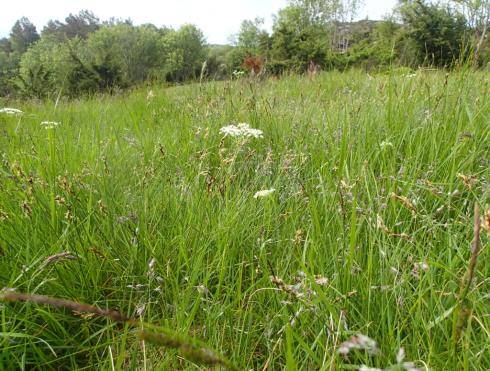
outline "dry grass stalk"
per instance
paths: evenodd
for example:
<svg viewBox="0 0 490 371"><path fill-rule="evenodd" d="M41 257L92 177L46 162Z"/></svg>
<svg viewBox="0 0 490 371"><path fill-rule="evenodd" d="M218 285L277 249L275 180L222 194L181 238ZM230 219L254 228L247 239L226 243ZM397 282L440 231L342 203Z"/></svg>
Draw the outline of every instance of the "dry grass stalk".
<svg viewBox="0 0 490 371"><path fill-rule="evenodd" d="M239 370L230 361L219 355L213 350L209 348L203 343L196 339L178 334L168 329L151 325L129 317L115 310L109 309L103 309L92 305L48 296L20 293L13 291L4 291L0 293L0 301L23 302L27 302L69 309L76 315L86 319L96 316L100 316L108 318L115 322L122 323L126 323L132 326L140 328L143 326L143 330L138 332L141 339L157 345L178 349L184 358L194 362L211 366L215 366L220 365L232 370ZM148 332L145 328L153 330Z"/></svg>
<svg viewBox="0 0 490 371"><path fill-rule="evenodd" d="M470 175L470 176L465 175L461 173L458 173L457 176L463 183L466 188L470 190L472 190L478 179L474 176Z"/></svg>
<svg viewBox="0 0 490 371"><path fill-rule="evenodd" d="M0 221L3 221L8 219L9 218L8 214L4 211L0 209Z"/></svg>
<svg viewBox="0 0 490 371"><path fill-rule="evenodd" d="M45 259L45 263L46 265L60 260L74 260L78 259L78 256L69 252L64 252L49 256Z"/></svg>
<svg viewBox="0 0 490 371"><path fill-rule="evenodd" d="M13 292L4 292L0 294L0 300L16 302L20 301L52 306L60 308L66 308L73 311L90 313L108 318L116 322L127 322L131 319L117 311L108 309L104 309L91 305L58 298L42 295L29 294Z"/></svg>
<svg viewBox="0 0 490 371"><path fill-rule="evenodd" d="M162 332L157 333L144 330L138 333L141 339L150 343L179 350L184 357L191 361L209 366L215 366L220 365L233 370L237 370L237 368L228 361L217 355L214 351L199 344L190 342L187 338L173 333L169 334Z"/></svg>
<svg viewBox="0 0 490 371"><path fill-rule="evenodd" d="M392 231L385 225L383 220L381 216L377 215L377 228L381 230L386 234L391 237L395 237L404 239L410 242L413 242L413 238L407 234L405 233L396 233Z"/></svg>
<svg viewBox="0 0 490 371"><path fill-rule="evenodd" d="M481 225L488 235L490 238L490 207L487 207L487 208L483 216Z"/></svg>
<svg viewBox="0 0 490 371"><path fill-rule="evenodd" d="M417 211L414 205L413 204L407 197L398 195L396 193L392 192L390 195L391 198L398 201L404 206L411 211L412 215L415 216L417 215Z"/></svg>

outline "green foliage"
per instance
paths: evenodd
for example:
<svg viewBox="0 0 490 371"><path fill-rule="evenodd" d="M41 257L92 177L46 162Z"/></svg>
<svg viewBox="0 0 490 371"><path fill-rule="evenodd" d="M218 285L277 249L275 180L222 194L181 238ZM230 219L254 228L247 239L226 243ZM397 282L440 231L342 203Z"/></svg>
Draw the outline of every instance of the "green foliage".
<svg viewBox="0 0 490 371"><path fill-rule="evenodd" d="M35 26L26 18L24 17L15 22L15 23L11 30L9 38L3 38L0 42L0 95L11 95L17 90L19 78L19 65L23 54L40 39ZM38 65L37 71L42 70ZM34 72L33 76L37 74Z"/></svg>
<svg viewBox="0 0 490 371"><path fill-rule="evenodd" d="M59 41L75 38L87 39L91 33L93 33L99 29L100 25L99 19L90 11L86 10L82 10L76 15L71 14L65 18L65 23L55 20L50 20L42 31L42 36L48 36L56 39Z"/></svg>
<svg viewBox="0 0 490 371"><path fill-rule="evenodd" d="M220 80L224 79L231 75L233 71L233 64L229 63L229 55L238 49L228 45L210 45L208 48L208 53L206 61L206 76L211 79Z"/></svg>
<svg viewBox="0 0 490 371"><path fill-rule="evenodd" d="M116 87L125 87L120 69L107 55L100 59L96 59L87 46L87 42L78 38L71 39L60 43L56 38L44 36L41 40L32 47L23 55L20 65L20 71L17 85L20 89L24 96L31 96L39 98L53 97L61 93L70 97L110 90Z"/></svg>
<svg viewBox="0 0 490 371"><path fill-rule="evenodd" d="M325 66L326 58L330 51L330 41L326 26L321 24L314 24L309 21L305 21L302 8L295 6L289 6L279 12L274 24L272 39L272 58L276 63L279 62L285 66L289 66L298 71L304 71L310 62L312 61L320 65Z"/></svg>
<svg viewBox="0 0 490 371"><path fill-rule="evenodd" d="M130 21L112 18L102 22L91 12L86 10L70 15L63 21L52 20L44 27L40 40L35 27L28 19L23 18L16 22L9 38L0 39L0 95L11 95L17 92L24 96L41 97L52 97L60 94L72 97L136 86L149 82L181 83L198 79L224 79L232 77L235 71L242 73L244 59L250 57L259 58L267 73L277 75L287 72L299 72L335 69L342 70L359 67L370 71L398 66L418 67L424 65L453 68L472 54L475 66L485 66L490 59L490 43L486 35L490 18L489 1L457 0L442 4L422 0L401 1L392 16L382 21L354 20L363 1L359 0L290 0L285 8L281 9L275 17L271 34L264 30L264 19L244 20L233 40L233 45L219 46L207 45L202 31L193 25L185 25L177 29L147 24L136 26Z"/></svg>
<svg viewBox="0 0 490 371"><path fill-rule="evenodd" d="M26 17L23 17L17 21L12 28L9 40L11 45L12 51L21 54L25 52L31 44L35 43L39 38L36 28Z"/></svg>
<svg viewBox="0 0 490 371"><path fill-rule="evenodd" d="M58 27L58 31L43 32L43 37L22 55L17 84L23 95L41 98L62 94L72 97L136 85L152 80L161 81L183 81L195 78L199 74L207 52L202 32L193 25L185 25L177 30L165 28L159 29L151 24L134 26L130 23L116 21L86 33L87 40L77 35L75 31L82 26L96 25L86 20L78 23L67 18L67 23ZM81 13L81 19L91 18L90 14ZM4 49L9 46L5 42Z"/></svg>
<svg viewBox="0 0 490 371"><path fill-rule="evenodd" d="M188 24L182 26L179 30L167 32L162 39L161 45L166 52L165 63L165 68L166 78L168 81L179 82L196 78L200 73L203 63L206 59L205 39L203 33L194 25Z"/></svg>
<svg viewBox="0 0 490 371"><path fill-rule="evenodd" d="M37 63L24 69L22 74L19 75L14 81L22 96L26 98L46 98L50 96L55 86L52 76L53 71L46 68L44 64Z"/></svg>
<svg viewBox="0 0 490 371"><path fill-rule="evenodd" d="M62 44L51 38L43 37L23 55L21 59L17 86L18 85L23 95L41 98L54 95L56 88L61 89L69 71L70 54L67 44Z"/></svg>
<svg viewBox="0 0 490 371"><path fill-rule="evenodd" d="M16 75L18 62L17 61L16 54L11 52L8 48L0 48L0 96L5 96L14 94L15 86L12 82L12 80Z"/></svg>
<svg viewBox="0 0 490 371"><path fill-rule="evenodd" d="M165 52L161 42L162 36L157 28L146 25L136 27L125 23L122 23L111 26L105 26L96 32L90 35L87 41L88 52L91 56L96 64L101 64L105 61L110 60L114 67L120 71L122 75L122 81L129 85L139 84L152 77L158 77L159 71L163 70L163 60L165 57Z"/></svg>
<svg viewBox="0 0 490 371"><path fill-rule="evenodd" d="M405 36L413 46L415 56L419 64L428 64L440 67L452 66L456 63L463 57L465 52L467 27L465 18L461 14L453 12L449 7L437 4L428 3L422 0L419 0L403 5L400 9L401 16L407 27Z"/></svg>
<svg viewBox="0 0 490 371"><path fill-rule="evenodd" d="M342 54L332 55L332 59L337 56L337 60L331 61L333 67L340 69L348 67L360 67L369 70L374 70L386 68L391 66L399 61L399 57L396 47L398 43L399 34L401 27L392 20L388 19L374 23L370 23L366 21L352 24L351 45L347 52Z"/></svg>
<svg viewBox="0 0 490 371"><path fill-rule="evenodd" d="M262 18L257 18L253 20L245 20L241 23L239 32L235 37L234 44L235 48L230 56L230 63L233 69L234 70L239 69L243 61L247 57L259 57L264 60L268 60L270 56L271 43L271 39L267 31L263 29L264 21Z"/></svg>

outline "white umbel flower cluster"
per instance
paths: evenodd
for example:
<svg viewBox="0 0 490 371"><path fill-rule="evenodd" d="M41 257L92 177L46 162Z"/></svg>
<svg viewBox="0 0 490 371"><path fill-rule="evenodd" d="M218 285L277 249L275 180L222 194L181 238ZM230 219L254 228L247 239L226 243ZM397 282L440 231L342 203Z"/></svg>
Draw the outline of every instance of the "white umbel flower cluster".
<svg viewBox="0 0 490 371"><path fill-rule="evenodd" d="M20 110L15 108L11 108L5 107L0 109L0 113L3 113L9 115L16 115L24 113Z"/></svg>
<svg viewBox="0 0 490 371"><path fill-rule="evenodd" d="M393 143L388 141L382 141L380 144L380 148L383 149L390 147L394 147Z"/></svg>
<svg viewBox="0 0 490 371"><path fill-rule="evenodd" d="M49 129L53 129L60 125L60 123L59 122L49 121L43 121L42 123L41 121L41 126L48 130Z"/></svg>
<svg viewBox="0 0 490 371"><path fill-rule="evenodd" d="M256 198L260 198L269 196L273 193L275 192L275 188L270 188L272 189L263 190L256 192L253 197Z"/></svg>
<svg viewBox="0 0 490 371"><path fill-rule="evenodd" d="M251 128L248 123L240 123L236 125L230 124L232 125L225 126L220 129L220 133L225 136L249 138L249 137L258 138L263 138L263 131L258 129Z"/></svg>

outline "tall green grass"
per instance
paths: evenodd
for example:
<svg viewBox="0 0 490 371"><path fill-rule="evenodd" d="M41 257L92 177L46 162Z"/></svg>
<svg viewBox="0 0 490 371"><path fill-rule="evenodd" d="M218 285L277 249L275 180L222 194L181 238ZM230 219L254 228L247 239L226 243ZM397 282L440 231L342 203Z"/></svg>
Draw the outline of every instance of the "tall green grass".
<svg viewBox="0 0 490 371"><path fill-rule="evenodd" d="M25 111L22 116L0 115L0 286L25 293L53 296L107 308L200 340L223 354L240 369L355 369L363 365L379 368L394 367L400 347L419 369L450 370L490 370L490 289L489 240L483 229L476 273L465 298L465 307L459 306L460 285L469 264L473 234L473 207L476 202L484 209L490 197L490 79L486 74L473 72L451 73L420 71L413 75L398 73L370 76L359 72L325 73L309 78L292 76L278 80L217 82L165 89L153 88L154 98L144 89L128 94L60 103L19 102L14 106ZM200 366L173 350L140 340L129 326L91 315L29 302L0 302L0 364L3 369L192 369ZM264 132L264 138L243 140L219 134L221 126L244 121ZM339 346L360 333L378 342L377 356L362 350L340 355ZM454 323L462 308L465 321L460 336L454 337ZM275 188L275 192L265 198L253 198L257 191ZM39 122L47 120L61 123L54 129L44 129Z"/></svg>

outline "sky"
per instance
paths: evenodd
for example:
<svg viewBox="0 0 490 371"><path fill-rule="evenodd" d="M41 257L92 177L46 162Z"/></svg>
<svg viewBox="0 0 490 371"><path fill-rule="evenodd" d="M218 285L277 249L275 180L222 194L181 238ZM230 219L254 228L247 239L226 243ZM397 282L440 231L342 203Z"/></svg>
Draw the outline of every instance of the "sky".
<svg viewBox="0 0 490 371"><path fill-rule="evenodd" d="M197 25L203 32L208 42L214 44L225 44L230 40L230 36L238 32L241 21L245 19L264 18L266 28L270 30L272 25L272 15L287 5L287 0L139 0L135 1L115 0L81 0L77 1L69 0L16 0L8 2L8 6L0 11L0 37L6 37L16 20L24 16L30 19L40 32L49 19L62 20L71 13L75 14L84 9L90 10L98 17L103 20L113 17L126 19L131 18L134 24L151 23L157 26L167 25L176 28L183 24L190 23ZM365 0L364 9L359 13L359 18L380 19L394 7L396 0Z"/></svg>

